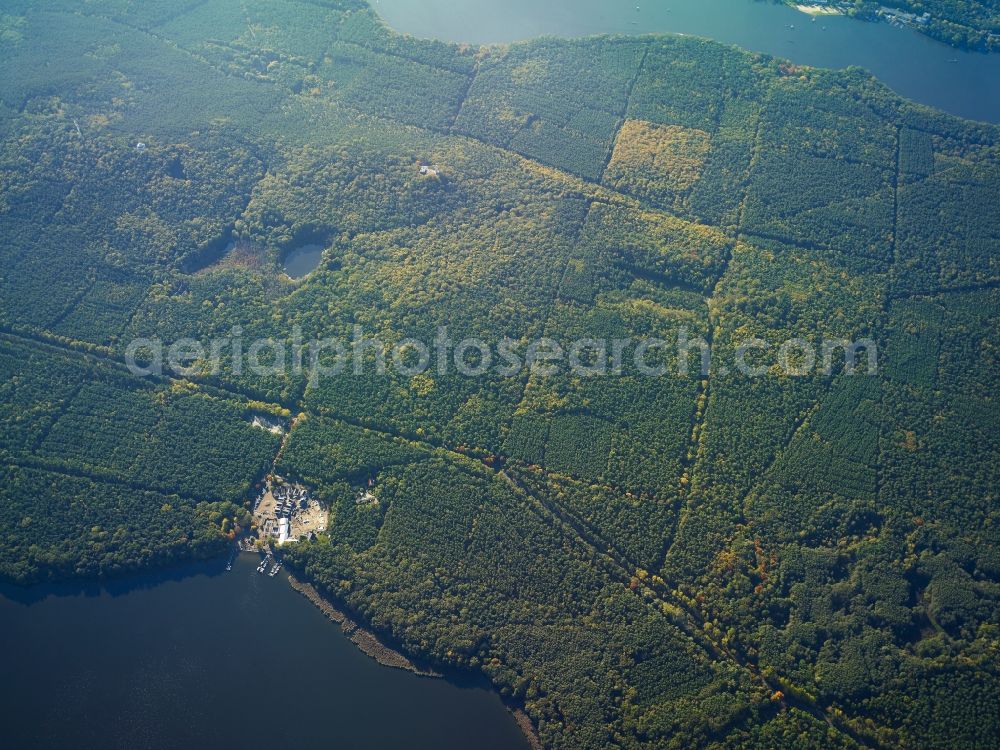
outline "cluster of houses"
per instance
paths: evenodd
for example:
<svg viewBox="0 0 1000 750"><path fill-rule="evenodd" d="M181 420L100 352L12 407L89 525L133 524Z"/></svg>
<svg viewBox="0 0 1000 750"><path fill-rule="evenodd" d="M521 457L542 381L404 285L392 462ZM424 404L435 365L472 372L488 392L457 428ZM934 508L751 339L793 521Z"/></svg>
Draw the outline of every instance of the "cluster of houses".
<svg viewBox="0 0 1000 750"><path fill-rule="evenodd" d="M274 510L272 515L266 510L260 513L261 539L275 539L280 546L292 538L291 532L293 517L298 513L307 509L310 501L309 491L304 488L282 483L271 486L270 491L274 501ZM260 495L255 503L254 510L255 514L259 513L259 509L266 495L266 491Z"/></svg>
<svg viewBox="0 0 1000 750"><path fill-rule="evenodd" d="M877 15L892 24L901 27L917 25L927 25L931 19L930 14L926 12L920 15L903 11L898 9L881 6L877 12Z"/></svg>
<svg viewBox="0 0 1000 750"><path fill-rule="evenodd" d="M307 490L303 488L290 485L280 485L273 488L272 493L276 503L276 516L278 519L285 518L290 518L293 513L297 510L306 508L308 504L309 498Z"/></svg>

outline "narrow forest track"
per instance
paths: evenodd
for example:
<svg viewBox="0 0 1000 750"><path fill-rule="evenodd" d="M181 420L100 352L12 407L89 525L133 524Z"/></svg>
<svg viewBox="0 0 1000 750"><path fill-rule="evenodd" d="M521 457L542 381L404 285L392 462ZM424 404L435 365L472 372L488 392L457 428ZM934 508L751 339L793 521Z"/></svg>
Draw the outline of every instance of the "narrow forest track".
<svg viewBox="0 0 1000 750"><path fill-rule="evenodd" d="M564 509L542 500L502 469L497 470L478 462L478 467L503 481L529 503L543 519L585 547L594 560L600 561L605 574L629 587L637 569L632 563L592 529ZM660 584L650 578L643 583L656 602L682 614L680 618L668 618L713 658L728 660L745 670L761 688L773 695L783 691L780 685L768 678L746 657L714 639L707 628L705 619L684 600L676 596L665 584ZM398 432L345 419L334 414L308 410L301 402L291 404L267 404L302 416L334 419L397 440L418 444L435 453L443 451L457 459L468 460L472 457L447 445L414 438ZM0 335L32 345L45 347L69 354L103 362L119 370L130 372L125 362L112 354L89 352L91 346L82 342L50 341L20 334L0 326ZM813 704L793 696L786 695L778 701L781 706L798 708L825 722L863 747L878 748L839 717L832 716ZM183 382L203 388L205 392L239 400L260 400L237 390L214 385L206 386L195 380L162 375L150 378L160 383ZM140 491L158 491L119 479L80 473L79 476L106 481ZM277 462L301 417L296 417L292 422L277 451L272 468ZM21 459L16 465L36 466L76 476L74 472L63 472L45 462Z"/></svg>
<svg viewBox="0 0 1000 750"><path fill-rule="evenodd" d="M634 89L644 69L649 53L649 45L644 45L642 55L635 72L628 84L622 113L613 137L610 142L600 175L595 182L605 184L604 177L614 155L614 151L621 131L627 121Z"/></svg>
<svg viewBox="0 0 1000 750"><path fill-rule="evenodd" d="M682 458L682 475L678 477L679 497L679 510L668 542L664 547L658 563L658 570L662 570L669 560L681 532L688 519L694 490L694 472L702 455L703 436L712 402L713 370L711 362L708 371L702 373L692 414L690 433L686 452ZM742 193L737 208L735 231L729 244L717 277L706 299L708 314L706 339L710 358L716 343L716 321L714 310L720 289L727 275L737 247L743 235L743 221L746 202L749 198L751 179L761 145L764 118L761 114L757 119L751 153L741 179Z"/></svg>
<svg viewBox="0 0 1000 750"><path fill-rule="evenodd" d="M669 621L679 628L712 657L735 664L749 674L758 685L772 696L783 695L776 702L784 708L794 708L807 713L850 738L861 747L876 749L880 747L872 739L861 734L841 718L826 712L816 705L796 696L785 694L782 685L765 676L757 666L743 655L712 637L706 622L697 611L675 595L668 587L649 578L641 583L652 595L652 602L680 612L682 617L668 617ZM602 562L605 574L620 579L628 588L636 572L629 562L606 541L564 509L540 499L518 480L502 470L497 473L513 490L541 511L541 516L586 547L594 560ZM658 605L657 610L664 614L664 608Z"/></svg>

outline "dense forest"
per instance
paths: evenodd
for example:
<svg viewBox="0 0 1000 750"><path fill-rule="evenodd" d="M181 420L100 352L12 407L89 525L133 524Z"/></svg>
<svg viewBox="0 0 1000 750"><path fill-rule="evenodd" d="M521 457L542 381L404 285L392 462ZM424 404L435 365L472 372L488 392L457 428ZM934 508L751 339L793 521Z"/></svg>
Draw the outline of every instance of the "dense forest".
<svg viewBox="0 0 1000 750"><path fill-rule="evenodd" d="M471 48L393 34L361 0L46 0L6 0L0 25L0 578L21 582L111 575L220 551L245 526L252 488L273 468L309 486L331 509L328 533L287 546L284 560L304 579L419 659L484 674L511 703L524 708L547 748L919 748L992 747L1000 733L1000 426L997 407L1000 298L1000 128L963 121L902 100L860 70L825 72L687 37L600 38ZM686 336L712 343L712 367L683 377L645 377L628 357L612 375L537 372L346 371L317 380L294 368L213 367L201 356L156 377L138 377L124 366L133 339L272 339L291 351L311 340L350 339L356 327L388 343L433 338L439 327L489 342ZM879 367L852 375L844 365L751 377L722 367L752 337L774 348L787 339L873 340ZM281 273L284 256L310 242L325 248L318 268L300 281ZM293 418L287 440L250 424L261 410ZM685 357L668 347L657 361L675 373Z"/></svg>

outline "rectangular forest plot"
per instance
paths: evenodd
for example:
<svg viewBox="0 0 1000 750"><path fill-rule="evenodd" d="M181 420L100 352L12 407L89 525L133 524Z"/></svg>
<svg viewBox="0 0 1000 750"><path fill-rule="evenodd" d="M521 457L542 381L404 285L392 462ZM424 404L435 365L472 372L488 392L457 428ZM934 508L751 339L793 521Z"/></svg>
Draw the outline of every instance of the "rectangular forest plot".
<svg viewBox="0 0 1000 750"><path fill-rule="evenodd" d="M216 64L222 54L240 52L239 59L251 73L262 72L256 67L280 57L310 66L319 60L335 35L343 14L335 9L312 3L289 0L279 4L262 0L212 0L177 16L158 27L157 33L173 40L181 46L206 56Z"/></svg>
<svg viewBox="0 0 1000 750"><path fill-rule="evenodd" d="M579 247L567 261L559 286L559 296L561 300L569 300L584 304L592 304L599 290L604 287L608 286L608 276L611 271L610 260L598 254L599 250L593 253L587 248Z"/></svg>
<svg viewBox="0 0 1000 750"><path fill-rule="evenodd" d="M130 133L189 133L200 123L204 125L217 118L229 117L234 111L245 112L247 120L257 121L259 115L274 105L274 93L252 86L250 82L222 76L217 69L177 47L172 41L149 35L107 18L77 12L69 13L47 12L33 9L26 14L24 30L31 43L4 44L0 60L20 73L15 76L4 76L0 84L0 98L21 107L33 97L58 91L63 101L77 100L89 109L94 103L95 89L103 96L118 85L108 83L116 79L129 80L128 105L125 121L116 123L115 127ZM203 23L197 30L204 36L211 25ZM66 50L75 50L76 54L65 54Z"/></svg>
<svg viewBox="0 0 1000 750"><path fill-rule="evenodd" d="M637 72L645 45L634 40L606 39L596 43L583 44L542 40L491 51L482 61L455 124L456 130L498 146L510 148L526 156L591 180L598 180L612 145L614 133L625 112L630 84ZM586 69L593 78L587 81L578 74Z"/></svg>
<svg viewBox="0 0 1000 750"><path fill-rule="evenodd" d="M47 12L48 7L27 9L24 15L16 15L18 3L13 9L0 15L0 38L4 39L0 51L0 61L6 73L0 78L0 99L19 110L33 97L57 90L66 90L98 79L110 71L106 61L93 54L66 54L66 50L94 50L100 48L107 39L130 35L127 31L112 28L110 21L77 14Z"/></svg>
<svg viewBox="0 0 1000 750"><path fill-rule="evenodd" d="M507 439L507 456L527 464L593 481L601 481L636 492L665 496L676 491L682 471L681 463L689 438L699 379L696 371L689 377L678 376L676 344L682 328L693 338L707 335L707 314L702 297L692 293L667 290L647 282L628 283L628 288L604 291L590 307L568 300L555 303L545 333L566 344L568 369L549 375L532 374Z"/></svg>
<svg viewBox="0 0 1000 750"><path fill-rule="evenodd" d="M0 417L5 427L0 433L0 450L9 455L17 455L27 451L43 439L49 426L57 417L84 380L86 371L81 360L49 357L33 346L20 343L6 337L0 337Z"/></svg>
<svg viewBox="0 0 1000 750"><path fill-rule="evenodd" d="M934 298L902 300L893 305L888 335L889 346L884 455L883 503L930 523L937 520L985 539L995 539L988 520L995 512L1000 466L996 459L1000 446L996 405L998 390L996 375L997 325L1000 315L1000 292L992 289L940 295Z"/></svg>
<svg viewBox="0 0 1000 750"><path fill-rule="evenodd" d="M190 497L236 501L241 499L254 481L266 472L281 438L253 427L243 419L245 405L175 388L169 391L120 382L112 384L95 383L82 388L58 420L52 426L35 454L49 464L123 481L138 486Z"/></svg>
<svg viewBox="0 0 1000 750"><path fill-rule="evenodd" d="M934 173L935 169L935 162L932 135L926 132L904 127L899 130L899 169L901 182L916 182Z"/></svg>
<svg viewBox="0 0 1000 750"><path fill-rule="evenodd" d="M941 330L944 321L943 309L939 304L927 299L906 299L897 301L891 306L885 357L885 372L889 379L914 386L928 388L933 387L938 377Z"/></svg>
<svg viewBox="0 0 1000 750"><path fill-rule="evenodd" d="M98 279L89 289L77 305L53 327L53 332L76 339L104 345L113 343L121 333L140 304L148 288L148 281L138 278L128 278L115 273L119 278Z"/></svg>
<svg viewBox="0 0 1000 750"><path fill-rule="evenodd" d="M475 533L474 519L480 514L482 504L489 501L488 494L489 479L469 473L453 462L436 459L422 464L394 468L388 471L381 488L381 503L387 509L378 544L387 551L454 571L466 561L468 537Z"/></svg>
<svg viewBox="0 0 1000 750"><path fill-rule="evenodd" d="M468 84L466 75L407 59L374 51L362 46L338 41L333 44L317 70L325 80L332 100L370 114L425 128L443 129L449 126L459 107Z"/></svg>
<svg viewBox="0 0 1000 750"><path fill-rule="evenodd" d="M207 396L189 384L174 383L169 386L133 377L122 368L74 353L64 353L42 345L13 343L0 339L0 365L11 380L3 390L4 399L14 407L10 420L18 429L8 430L9 437L0 443L17 461L41 464L58 471L83 474L140 488L201 499L238 501L270 465L281 438L254 428L244 418L248 405L240 401Z"/></svg>
<svg viewBox="0 0 1000 750"><path fill-rule="evenodd" d="M148 440L156 431L160 418L151 388L129 388L125 381L86 383L80 388L51 425L44 438L37 445L33 455L64 464L83 466L102 473L116 473L124 478L129 474Z"/></svg>
<svg viewBox="0 0 1000 750"><path fill-rule="evenodd" d="M996 249L1000 241L1000 203L996 200L1000 190L1000 168L992 165L974 167L961 165L933 175L921 181L902 186L899 191L896 279L896 292L934 292L943 289L996 283L1000 275L1000 263Z"/></svg>
<svg viewBox="0 0 1000 750"><path fill-rule="evenodd" d="M535 466L540 466L544 463L545 448L548 438L550 418L546 415L531 413L517 413L513 418L511 425L504 447L505 453L511 458Z"/></svg>
<svg viewBox="0 0 1000 750"><path fill-rule="evenodd" d="M87 291L98 260L88 247L85 235L77 229L51 223L47 218L39 217L36 223L9 220L4 216L4 253L0 258L4 263L3 272L0 276L0 320L10 324L43 328L60 319L70 311ZM8 197L0 195L0 201Z"/></svg>
<svg viewBox="0 0 1000 750"><path fill-rule="evenodd" d="M418 462L430 458L430 450L425 447L405 440L329 418L309 417L298 422L291 433L277 468L287 476L304 481L311 486L321 488L339 481L361 483L366 483L388 467Z"/></svg>
<svg viewBox="0 0 1000 750"><path fill-rule="evenodd" d="M896 147L896 127L859 103L852 94L839 88L826 89L822 98L815 95L817 81L812 79L823 75L809 68L804 80L781 77L763 106L764 127L760 129L761 149L788 148L818 157L860 162L876 167L887 168L894 164Z"/></svg>
<svg viewBox="0 0 1000 750"><path fill-rule="evenodd" d="M856 342L871 336L871 321L877 319L882 310L884 277L855 273L850 260L832 251L807 249L770 240L752 238L752 242L742 241L737 244L713 305L721 324L712 343L717 350L713 355L728 356L729 348L742 346L751 330L775 347L769 358L748 357L747 362L781 368L775 351L788 339L799 337L814 343L816 357L811 372L821 373L823 365L821 341L845 339ZM866 361L863 352L858 357L858 369L864 371Z"/></svg>
<svg viewBox="0 0 1000 750"><path fill-rule="evenodd" d="M145 30L152 29L203 4L205 0L145 0L141 3L136 3L129 0L104 0L98 3L86 2L79 12L109 18L124 25Z"/></svg>
<svg viewBox="0 0 1000 750"><path fill-rule="evenodd" d="M816 156L794 148L767 150L754 160L744 207L743 227L745 231L811 247L831 248L869 264L888 265L892 251L893 211L893 170L889 165L878 166L841 159Z"/></svg>
<svg viewBox="0 0 1000 750"><path fill-rule="evenodd" d="M709 224L735 229L739 222L739 212L742 195L742 181L752 159L753 145L752 141L741 136L724 133L714 137L711 151L702 172L701 178L692 186L687 202L687 207L693 216Z"/></svg>
<svg viewBox="0 0 1000 750"><path fill-rule="evenodd" d="M1000 328L1000 288L986 288L967 292L942 294L937 298L943 305L946 312L945 323L941 338L941 349L944 355L941 359L940 379L978 398L992 399L1000 388L996 375L998 370L997 351L997 333ZM1000 413L995 407L988 410L990 417L995 419Z"/></svg>
<svg viewBox="0 0 1000 750"><path fill-rule="evenodd" d="M638 493L667 497L677 490L682 472L682 460L688 443L696 397L697 379L676 377L672 361L670 373L662 377L600 377L560 380L550 384L533 383L526 399L525 412L514 417L505 448L509 457L528 465L590 481L600 481ZM545 412L545 406L558 398L559 412Z"/></svg>
<svg viewBox="0 0 1000 750"><path fill-rule="evenodd" d="M545 453L546 467L554 471L566 473L576 477L595 480L603 478L607 473L608 457L610 453L613 428L611 424L602 419L584 414L565 414L553 416L551 423Z"/></svg>
<svg viewBox="0 0 1000 750"><path fill-rule="evenodd" d="M674 498L667 500L614 489L522 467L511 466L505 470L512 475L535 496L571 515L576 521L586 525L592 535L609 544L635 567L646 569L655 569L675 523L676 509Z"/></svg>
<svg viewBox="0 0 1000 750"><path fill-rule="evenodd" d="M664 36L651 43L642 68L634 82L628 106L627 118L658 123L671 123L715 133L724 109L734 98L756 101L763 97L765 91L759 66L751 54L718 45L706 45L695 39L687 37Z"/></svg>
<svg viewBox="0 0 1000 750"><path fill-rule="evenodd" d="M654 389L637 387L636 406L630 409L628 417L638 417L626 427L617 427L612 436L608 473L608 482L636 493L646 493L660 497L669 497L678 490L683 472L682 460L688 446L690 425L694 412L695 396L690 388L672 383L662 394L650 392ZM643 407L650 409L648 416L637 416L636 412Z"/></svg>
<svg viewBox="0 0 1000 750"><path fill-rule="evenodd" d="M708 226L693 223L656 211L644 210L630 206L594 203L581 235L581 245L591 250L592 262L598 268L609 262L625 269L636 276L664 286L684 288L701 293L709 291L721 271L731 240L721 231Z"/></svg>
<svg viewBox="0 0 1000 750"><path fill-rule="evenodd" d="M509 148L523 155L557 167L591 180L599 180L601 167L607 154L607 144L586 136L571 128L560 127L543 120L533 120L530 124L516 134L509 144Z"/></svg>
<svg viewBox="0 0 1000 750"><path fill-rule="evenodd" d="M614 188L652 202L661 207L670 208L699 180L710 149L711 137L706 131L673 125L662 125L640 120L626 120L619 132L611 158L603 177L603 182Z"/></svg>
<svg viewBox="0 0 1000 750"><path fill-rule="evenodd" d="M805 479L815 484L818 489L860 499L874 499L877 493L877 479L876 472L879 432L881 420L881 392L878 379L868 376L845 376L832 391L811 420L801 442L791 450L789 456L795 467L788 467L796 479ZM807 437L810 445L804 445Z"/></svg>

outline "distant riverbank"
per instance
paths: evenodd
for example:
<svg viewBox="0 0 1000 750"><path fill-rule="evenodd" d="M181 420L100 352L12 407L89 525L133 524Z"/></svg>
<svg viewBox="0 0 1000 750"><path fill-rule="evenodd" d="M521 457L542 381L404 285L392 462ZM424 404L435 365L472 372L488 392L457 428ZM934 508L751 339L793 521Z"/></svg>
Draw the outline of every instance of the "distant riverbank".
<svg viewBox="0 0 1000 750"><path fill-rule="evenodd" d="M810 15L820 16L825 15L844 15L844 12L838 8L827 5L804 4L793 2L789 2L788 4L800 12Z"/></svg>
<svg viewBox="0 0 1000 750"><path fill-rule="evenodd" d="M663 3L640 0L509 0L501 5L491 0L381 0L372 6L393 29L420 37L476 44L505 43L548 35L567 38L599 34L683 33L702 37L818 67L840 69L854 65L866 69L902 96L964 118L1000 123L1000 54L986 54L953 48L908 28L898 28L887 23L869 23L842 15L805 15L790 5L744 0L672 0Z"/></svg>
<svg viewBox="0 0 1000 750"><path fill-rule="evenodd" d="M957 49L995 52L1000 52L1000 34L977 26L975 15L968 13L963 17L957 8L950 14L936 15L941 9L922 5L910 8L889 6L871 2L863 5L837 0L824 0L819 4L794 0L779 0L801 12L813 15L847 15L860 20L872 22L883 22L901 28L905 28L938 40Z"/></svg>

